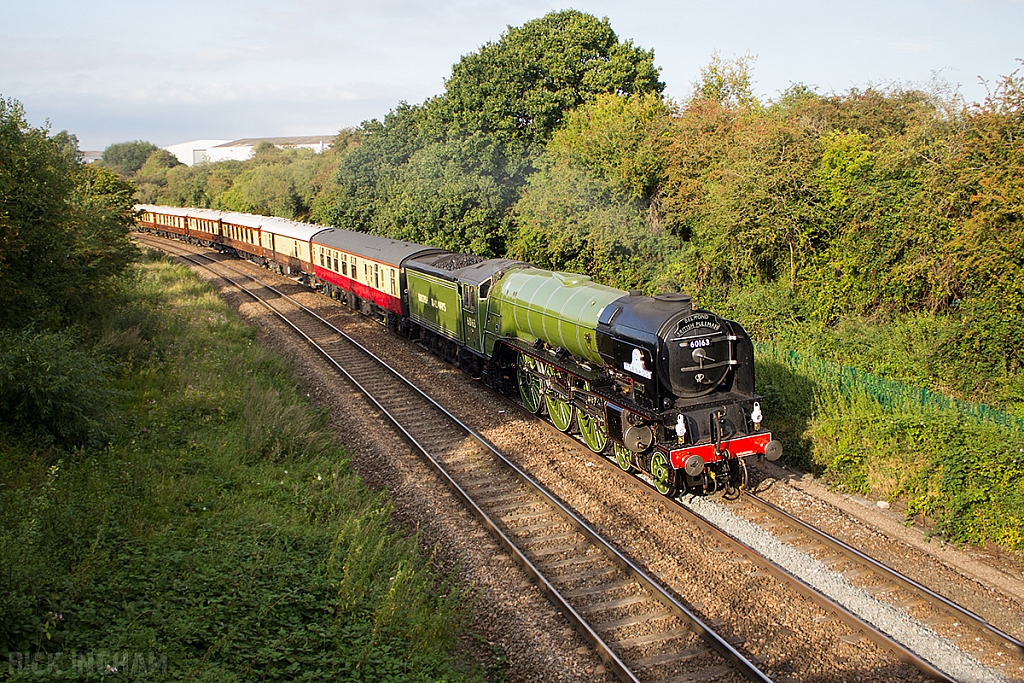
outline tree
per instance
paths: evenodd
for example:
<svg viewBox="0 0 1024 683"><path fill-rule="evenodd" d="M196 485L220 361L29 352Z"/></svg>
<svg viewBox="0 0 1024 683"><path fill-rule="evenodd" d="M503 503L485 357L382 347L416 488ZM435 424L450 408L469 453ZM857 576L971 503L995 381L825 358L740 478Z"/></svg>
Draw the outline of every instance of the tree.
<svg viewBox="0 0 1024 683"><path fill-rule="evenodd" d="M443 97L436 102L436 111L450 133L464 134L466 130L490 133L505 141L521 140L528 144L546 141L567 112L603 93L624 95L660 92L664 89L653 61L653 52L635 47L631 41L620 42L609 22L575 10L555 11L517 28L511 26L497 43L488 43L477 52L464 57L454 66Z"/></svg>
<svg viewBox="0 0 1024 683"><path fill-rule="evenodd" d="M966 388L978 390L977 382L992 373L1005 383L1013 372L1018 376L1018 402L1022 402L1024 359L1024 245L1024 77L1015 72L1002 79L984 102L965 112L965 124L957 137L956 152L946 186L946 194L955 194L964 219L951 236L948 249L959 286L955 302L964 330L951 344L947 356L955 366L970 369L955 380Z"/></svg>
<svg viewBox="0 0 1024 683"><path fill-rule="evenodd" d="M723 107L730 108L759 106L759 101L753 93L751 71L757 56L749 54L730 60L722 58L721 54L716 51L708 65L701 69L700 80L694 84L693 99L717 103Z"/></svg>
<svg viewBox="0 0 1024 683"><path fill-rule="evenodd" d="M138 186L138 198L141 203L158 203L161 190L167 185L167 173L170 169L183 165L175 156L166 150L158 149L150 154L143 165L135 174L133 179Z"/></svg>
<svg viewBox="0 0 1024 683"><path fill-rule="evenodd" d="M111 144L104 150L101 160L104 165L125 177L131 176L143 166L149 156L160 148L149 142L138 140Z"/></svg>
<svg viewBox="0 0 1024 683"><path fill-rule="evenodd" d="M347 228L416 239L457 249L479 249L482 255L501 255L513 230L509 213L528 176L534 171L533 161L567 112L603 93L659 93L664 87L653 64L653 53L619 41L608 22L573 10L552 13L517 28L510 27L500 39L461 59L453 68L444 94L415 106L403 103L383 120L364 123L362 144L342 161L329 194L333 203L316 203L315 218ZM444 189L445 178L456 183Z"/></svg>
<svg viewBox="0 0 1024 683"><path fill-rule="evenodd" d="M105 296L115 290L118 276L129 266L135 250L127 235L131 228L134 186L106 169L83 165L73 137L63 132L51 137L46 129L28 126L21 105L13 100L0 100L0 327L16 328L32 325L54 327L89 316L101 307Z"/></svg>
<svg viewBox="0 0 1024 683"><path fill-rule="evenodd" d="M271 216L277 216L294 220L304 214L306 210L298 193L291 165L280 165L260 164L240 173L234 180L230 188L215 196L212 202L212 208Z"/></svg>
<svg viewBox="0 0 1024 683"><path fill-rule="evenodd" d="M630 96L603 94L569 113L536 162L539 170L531 176L514 209L518 229L509 249L509 254L553 269L587 273L603 282L626 289L650 287L663 256L679 242L663 228L656 195L664 180L670 119L668 108L657 94Z"/></svg>

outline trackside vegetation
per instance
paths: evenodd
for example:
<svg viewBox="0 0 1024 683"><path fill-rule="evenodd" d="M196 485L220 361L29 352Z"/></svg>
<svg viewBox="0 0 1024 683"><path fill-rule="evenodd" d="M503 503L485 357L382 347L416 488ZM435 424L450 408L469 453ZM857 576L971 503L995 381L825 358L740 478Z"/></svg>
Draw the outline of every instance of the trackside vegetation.
<svg viewBox="0 0 1024 683"><path fill-rule="evenodd" d="M757 341L781 350L912 386L1024 418L1024 81L1012 63L981 103L967 103L950 83L893 84L825 94L798 83L769 101L754 93L754 56L729 59L716 54L696 72L691 93L677 102L665 99L653 53L616 36L607 21L568 9L514 27L454 65L443 93L420 104L402 103L382 118L340 133L331 151L317 158L297 152L261 150L249 161L170 168L154 155L138 174L147 201L227 209L263 211L485 255L514 257L548 268L589 274L601 282L628 290L689 292L701 306L740 321ZM758 388L768 396L768 423L786 438L787 460L850 490L906 504L909 515L926 515L945 538L1024 549L1011 512L1021 493L1019 433L1000 434L955 412L868 404L832 393L833 378L805 375L764 356Z"/></svg>
<svg viewBox="0 0 1024 683"><path fill-rule="evenodd" d="M82 165L74 136L29 126L17 101L0 99L0 655L5 680L96 680L116 674L122 679L165 681L337 680L342 681L478 681L484 676L455 652L471 602L460 587L437 573L416 538L395 531L387 498L366 488L348 466L349 456L325 427L326 415L308 406L288 362L260 348L251 329L190 271L157 257L141 255L129 239L136 186L106 167Z"/></svg>
<svg viewBox="0 0 1024 683"><path fill-rule="evenodd" d="M104 320L104 332L92 353L105 367L65 375L66 388L76 403L88 389L74 386L80 382L100 383L110 395L104 416L78 416L92 429L99 420L106 444L70 449L48 446L10 429L0 443L0 654L12 662L12 679L35 680L40 670L57 679L98 679L115 668L136 680L209 680L482 681L452 656L468 604L466 597L436 574L415 540L390 528L390 505L383 495L366 489L348 467L348 457L325 427L325 415L307 406L288 363L257 345L254 332L208 286L184 268L149 256L127 277L121 305ZM65 345L49 352L57 369L78 360L82 352Z"/></svg>

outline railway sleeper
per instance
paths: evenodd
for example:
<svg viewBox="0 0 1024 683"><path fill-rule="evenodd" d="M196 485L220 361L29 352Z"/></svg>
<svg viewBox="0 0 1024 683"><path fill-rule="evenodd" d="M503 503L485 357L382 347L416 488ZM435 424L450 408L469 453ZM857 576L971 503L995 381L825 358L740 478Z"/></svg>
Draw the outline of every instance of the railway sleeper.
<svg viewBox="0 0 1024 683"><path fill-rule="evenodd" d="M589 543L583 542L571 545L561 546L532 551L529 552L530 557L536 559L540 559L554 555L576 551L588 547Z"/></svg>
<svg viewBox="0 0 1024 683"><path fill-rule="evenodd" d="M595 629L602 632L609 632L625 628L641 625L647 625L654 629L664 630L653 624L656 622L670 619L674 619L674 615L663 607L659 603L655 603L661 609L647 613L623 616L622 618L595 623Z"/></svg>
<svg viewBox="0 0 1024 683"><path fill-rule="evenodd" d="M578 612L585 614L591 614L603 612L643 603L657 603L650 595L644 594L631 596L605 601L597 601L581 607L576 608Z"/></svg>

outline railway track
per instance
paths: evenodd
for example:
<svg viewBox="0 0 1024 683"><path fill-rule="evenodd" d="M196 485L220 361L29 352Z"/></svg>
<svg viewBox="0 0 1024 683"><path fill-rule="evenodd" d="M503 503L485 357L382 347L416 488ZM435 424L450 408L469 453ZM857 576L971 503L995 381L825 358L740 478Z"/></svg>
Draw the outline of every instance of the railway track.
<svg viewBox="0 0 1024 683"><path fill-rule="evenodd" d="M744 491L736 499L721 499L726 509L752 523L791 548L821 563L880 601L907 614L908 619L934 630L971 655L989 653L990 664L1010 670L1024 671L1024 642L989 623L982 617L816 527L788 513L750 491ZM718 545L713 549L727 561L749 561L830 613L852 631L851 641L863 638L893 653L899 660L916 668L930 679L942 681L959 680L943 671L924 656L884 628L877 627L858 612L767 556L759 549L734 536L677 499L667 499L656 491L644 475L636 476L638 493L649 498L652 504L659 502L672 506L686 521L715 539ZM611 457L599 459L603 466L613 473L618 473L619 467ZM582 448L584 444L574 435L560 433L563 438Z"/></svg>
<svg viewBox="0 0 1024 683"><path fill-rule="evenodd" d="M607 664L622 680L700 680L704 677L734 677L741 671L733 657L742 657L734 646L739 641L716 640L711 629L682 604L691 604L641 570L619 552L601 550L587 525L549 493L535 499L529 491L534 481L482 441L463 431L439 441L431 436L439 420L421 411L413 411L417 416L403 432L439 470L470 509L477 514L576 627L593 644ZM680 513L719 540L715 552L751 559L780 581L797 587L797 591L839 618L858 637L869 639L936 680L954 680L886 634L719 529L680 507ZM783 530L778 522L766 522L768 507L748 516L790 544L820 556L828 564L837 565L835 544L829 552L816 552L808 536L798 536L796 530ZM989 636L1009 650L1021 647L1010 635L989 632ZM769 680L749 662L752 670L740 674L754 680ZM511 484L496 485L504 476L499 471L512 472ZM904 608L924 598L907 598L896 601ZM745 496L734 505L758 505ZM392 419L402 418L400 399ZM653 499L666 500L651 489L645 490ZM326 336L338 337L341 333L331 327ZM865 570L843 568L851 576ZM954 616L958 623L966 623L968 617ZM701 634L706 640L701 644L694 634ZM274 293L275 301L284 299L280 293ZM611 470L619 469L605 460Z"/></svg>
<svg viewBox="0 0 1024 683"><path fill-rule="evenodd" d="M701 620L661 584L603 538L576 513L458 419L348 335L284 293L212 257L142 235L139 242L159 248L206 269L271 310L369 398L435 470L598 653L605 665L623 681L699 682L705 680L772 680L730 642Z"/></svg>
<svg viewBox="0 0 1024 683"><path fill-rule="evenodd" d="M989 623L982 617L816 527L788 513L750 491L744 491L736 499L721 499L726 509L752 523L791 548L821 563L880 601L906 613L908 618L941 634L969 654L983 655L987 650L991 665L1024 671L1024 642ZM956 680L884 628L877 627L859 613L768 557L762 551L747 544L677 499L665 499L641 473L636 491L652 501L670 504L692 525L704 531L719 544L712 550L733 561L751 561L828 612L852 630L851 641L862 637L893 653L899 660L916 668L929 678L942 681ZM614 474L620 469L610 456L599 461ZM584 444L574 435L558 433L565 439L582 448Z"/></svg>
<svg viewBox="0 0 1024 683"><path fill-rule="evenodd" d="M790 514L754 493L748 491L729 505L730 509L768 531L774 536L814 558L858 585L871 595L907 612L923 624L947 631L947 636L965 645L967 650L981 654L988 650L1019 665L1024 664L1024 642L996 627L980 616L833 536Z"/></svg>

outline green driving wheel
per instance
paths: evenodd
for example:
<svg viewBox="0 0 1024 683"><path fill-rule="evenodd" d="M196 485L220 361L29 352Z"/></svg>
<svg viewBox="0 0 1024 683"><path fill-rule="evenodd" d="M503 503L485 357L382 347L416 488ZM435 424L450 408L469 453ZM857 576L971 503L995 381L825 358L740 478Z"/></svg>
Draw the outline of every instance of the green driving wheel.
<svg viewBox="0 0 1024 683"><path fill-rule="evenodd" d="M628 472L632 470L631 453L627 448L617 443L614 443L613 448L616 462L623 471Z"/></svg>
<svg viewBox="0 0 1024 683"><path fill-rule="evenodd" d="M557 395L550 391L545 394L545 401L550 420L559 431L566 432L570 430L575 412L575 408L572 404L562 400ZM546 368L546 375L553 379L557 378L558 372L553 366L549 365Z"/></svg>
<svg viewBox="0 0 1024 683"><path fill-rule="evenodd" d="M517 360L517 376L520 393L524 406L529 412L536 414L540 411L542 403L540 394L541 380L536 374L537 368L537 361L532 357L520 354Z"/></svg>
<svg viewBox="0 0 1024 683"><path fill-rule="evenodd" d="M672 496L676 493L675 478L672 473L667 459L664 453L657 451L652 455L651 462L651 474L656 490L663 495Z"/></svg>
<svg viewBox="0 0 1024 683"><path fill-rule="evenodd" d="M580 410L577 414L577 422L580 433L585 443L590 449L596 453L602 453L605 449L607 445L607 435L604 424L596 418Z"/></svg>
<svg viewBox="0 0 1024 683"><path fill-rule="evenodd" d="M545 398L549 417L552 423L559 431L568 432L571 426L575 410L574 406L557 398L552 394L548 393Z"/></svg>

